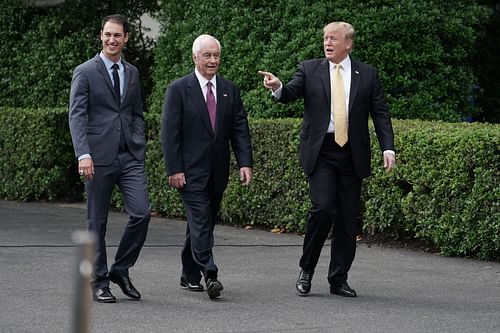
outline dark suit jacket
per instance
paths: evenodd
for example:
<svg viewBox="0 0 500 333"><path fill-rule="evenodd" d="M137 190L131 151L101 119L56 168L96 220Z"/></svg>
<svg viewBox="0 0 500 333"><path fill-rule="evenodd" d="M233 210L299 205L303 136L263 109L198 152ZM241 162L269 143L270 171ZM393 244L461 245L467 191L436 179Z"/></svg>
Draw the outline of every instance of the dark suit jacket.
<svg viewBox="0 0 500 333"><path fill-rule="evenodd" d="M246 115L244 111L239 88L234 84L218 75L216 76L217 94L217 108L216 129L214 134L209 118L207 106L198 79L193 72L173 82L167 89L165 94L161 136L162 146L167 174L185 173L186 179L185 190L201 190L205 189L212 174L216 192L223 192L227 185L229 173L230 149L230 143L236 157L239 167L252 167L253 162L250 135Z"/></svg>
<svg viewBox="0 0 500 333"><path fill-rule="evenodd" d="M78 66L74 71L71 87L69 113L69 123L76 157L86 153L91 154L95 166L109 165L115 160L120 142L120 133L122 125L128 147L133 156L138 160L145 160L145 142L143 109L138 70L132 65L122 59L125 69L125 85L120 108L116 100L113 85L103 61L98 54L95 57Z"/></svg>
<svg viewBox="0 0 500 333"><path fill-rule="evenodd" d="M351 81L348 117L348 138L352 153L356 174L360 177L370 176L371 168L370 164L371 160L370 139L368 127L368 115L372 118L382 151L389 150L394 150L393 131L388 108L383 96L383 91L375 68L355 60L351 59ZM300 64L297 71L289 83L283 86L282 95L279 101L285 103L304 97L304 111L303 122L300 137L300 161L305 173L310 175L314 170L320 149L329 125L331 108L331 96L328 60L323 59L306 60Z"/></svg>

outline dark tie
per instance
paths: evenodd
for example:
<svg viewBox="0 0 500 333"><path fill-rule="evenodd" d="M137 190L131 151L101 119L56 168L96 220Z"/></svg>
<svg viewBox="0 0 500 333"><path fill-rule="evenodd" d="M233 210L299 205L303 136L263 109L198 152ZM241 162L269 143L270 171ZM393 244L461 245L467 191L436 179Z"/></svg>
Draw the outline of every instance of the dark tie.
<svg viewBox="0 0 500 333"><path fill-rule="evenodd" d="M214 95L212 91L212 83L209 81L207 84L207 88L206 101L212 128L215 129L216 119L216 103Z"/></svg>
<svg viewBox="0 0 500 333"><path fill-rule="evenodd" d="M119 65L116 63L112 65L113 72L114 90L117 100L118 107L120 107L121 102L120 83L118 72ZM121 149L125 149L124 148L126 144L126 141L123 129L123 125L122 128L120 132L120 142L119 144Z"/></svg>
<svg viewBox="0 0 500 333"><path fill-rule="evenodd" d="M122 104L121 103L120 83L119 75L118 73L119 65L116 63L112 65L113 72L114 90L116 96L118 101L118 105Z"/></svg>

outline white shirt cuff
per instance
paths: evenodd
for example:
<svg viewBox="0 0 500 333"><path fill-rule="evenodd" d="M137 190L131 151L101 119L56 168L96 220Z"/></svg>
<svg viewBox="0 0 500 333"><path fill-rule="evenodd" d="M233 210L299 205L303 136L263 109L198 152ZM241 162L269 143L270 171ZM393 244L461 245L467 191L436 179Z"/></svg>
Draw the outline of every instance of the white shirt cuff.
<svg viewBox="0 0 500 333"><path fill-rule="evenodd" d="M79 161L86 158L91 158L91 155L89 154L83 154L78 157L78 161Z"/></svg>
<svg viewBox="0 0 500 333"><path fill-rule="evenodd" d="M282 83L281 83L279 88L272 92L272 97L276 99L277 100L279 100L281 98L282 92L282 87L283 87Z"/></svg>

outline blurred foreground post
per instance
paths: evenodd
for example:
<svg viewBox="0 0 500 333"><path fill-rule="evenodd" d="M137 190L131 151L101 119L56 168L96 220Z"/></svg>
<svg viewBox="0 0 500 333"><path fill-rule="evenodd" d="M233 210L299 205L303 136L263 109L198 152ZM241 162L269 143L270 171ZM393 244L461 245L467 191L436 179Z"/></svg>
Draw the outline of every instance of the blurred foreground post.
<svg viewBox="0 0 500 333"><path fill-rule="evenodd" d="M89 328L90 324L90 316L91 294L90 281L93 270L93 264L95 249L95 238L94 234L86 231L75 231L72 236L73 242L78 246L77 271L75 284L76 288L75 302L74 306L73 331L75 333L85 333L90 332Z"/></svg>

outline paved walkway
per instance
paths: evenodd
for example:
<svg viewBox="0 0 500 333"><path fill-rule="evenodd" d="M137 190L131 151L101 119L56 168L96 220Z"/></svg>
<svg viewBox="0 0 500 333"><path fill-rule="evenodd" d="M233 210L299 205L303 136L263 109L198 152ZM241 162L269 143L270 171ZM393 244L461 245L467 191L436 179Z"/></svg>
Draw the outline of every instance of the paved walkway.
<svg viewBox="0 0 500 333"><path fill-rule="evenodd" d="M446 257L402 249L359 245L356 259L351 270L349 281L360 297L353 299L330 295L326 277L329 258L329 247L325 247L316 272L310 297L297 297L294 286L298 271L298 260L301 252L302 236L277 234L259 230L247 230L226 226L216 226L215 257L225 289L221 298L212 302L205 293L186 292L179 288L180 254L186 222L154 217L151 222L147 241L137 265L131 272L134 283L144 296L140 302L129 301L114 284L112 290L118 299L116 304L91 304L91 332L347 332L500 332L500 263ZM0 332L68 332L72 329L74 288L77 250L71 240L72 231L85 229L85 208L81 205L73 205L0 201ZM124 214L111 212L108 230L109 255L113 256L126 219Z"/></svg>

